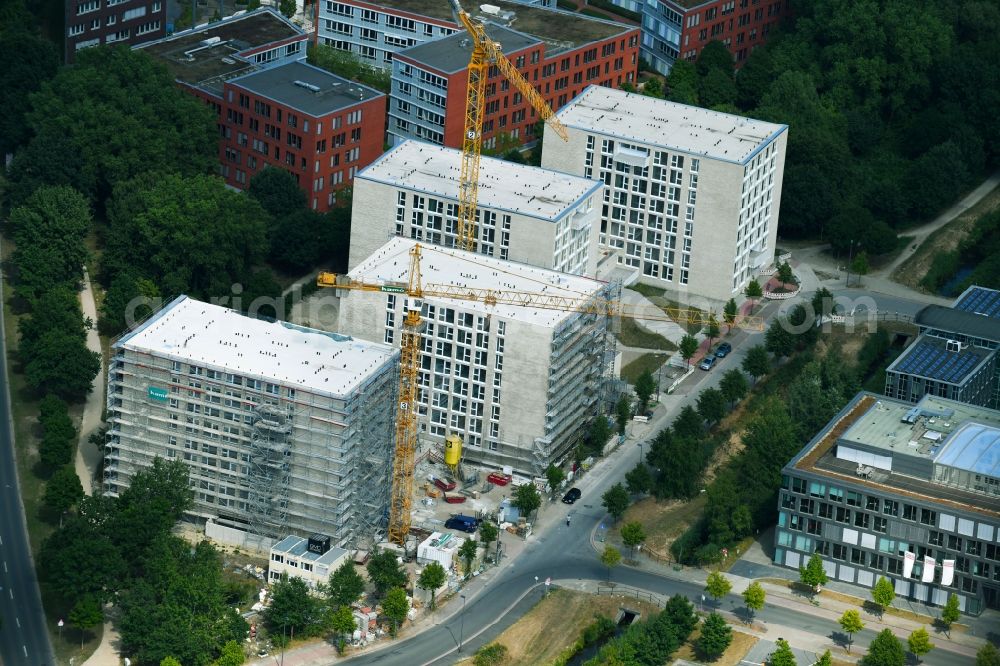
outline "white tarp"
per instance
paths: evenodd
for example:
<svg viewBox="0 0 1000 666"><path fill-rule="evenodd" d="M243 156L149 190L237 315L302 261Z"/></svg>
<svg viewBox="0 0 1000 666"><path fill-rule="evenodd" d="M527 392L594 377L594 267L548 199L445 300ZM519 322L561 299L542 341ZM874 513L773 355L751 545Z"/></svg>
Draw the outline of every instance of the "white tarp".
<svg viewBox="0 0 1000 666"><path fill-rule="evenodd" d="M935 568L936 562L934 558L925 554L923 570L921 581L926 583L929 582L933 582L935 573Z"/></svg>
<svg viewBox="0 0 1000 666"><path fill-rule="evenodd" d="M908 578L911 576L915 561L915 554L909 551L905 553L904 558L903 577Z"/></svg>
<svg viewBox="0 0 1000 666"><path fill-rule="evenodd" d="M955 559L950 560L943 560L942 565L943 567L941 583L942 586L949 586L953 583L954 573Z"/></svg>

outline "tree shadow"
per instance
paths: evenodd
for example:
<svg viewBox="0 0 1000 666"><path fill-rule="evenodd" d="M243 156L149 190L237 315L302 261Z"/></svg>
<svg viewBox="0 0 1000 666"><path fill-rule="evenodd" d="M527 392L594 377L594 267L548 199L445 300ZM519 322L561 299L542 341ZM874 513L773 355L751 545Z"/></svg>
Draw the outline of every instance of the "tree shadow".
<svg viewBox="0 0 1000 666"><path fill-rule="evenodd" d="M744 606L736 608L732 613L738 618L745 624L750 625L753 623L754 613Z"/></svg>
<svg viewBox="0 0 1000 666"><path fill-rule="evenodd" d="M866 600L863 605L863 610L868 613L877 617L881 621L883 618L884 612L884 608L878 604L870 600Z"/></svg>
<svg viewBox="0 0 1000 666"><path fill-rule="evenodd" d="M935 618L932 623L932 627L935 633L940 634L944 634L950 638L950 626L945 623L939 618Z"/></svg>
<svg viewBox="0 0 1000 666"><path fill-rule="evenodd" d="M850 646L852 642L849 635L843 632L837 631L833 631L828 636L834 643L836 645L845 649L846 649Z"/></svg>

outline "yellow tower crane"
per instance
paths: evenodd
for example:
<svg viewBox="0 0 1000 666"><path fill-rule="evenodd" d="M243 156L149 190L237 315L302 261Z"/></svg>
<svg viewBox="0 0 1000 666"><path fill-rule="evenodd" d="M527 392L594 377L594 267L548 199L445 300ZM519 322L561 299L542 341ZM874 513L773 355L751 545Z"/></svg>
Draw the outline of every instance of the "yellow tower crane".
<svg viewBox="0 0 1000 666"><path fill-rule="evenodd" d="M473 44L472 53L468 67L468 78L459 192L459 204L457 224L458 248L475 251L478 186L482 141L483 114L485 105L485 90L489 67L492 63L514 86L532 106L539 115L565 141L569 141L566 129L556 117L550 106L504 55L500 44L494 41L487 35L483 24L471 18L462 8L458 0L450 0L459 20L471 37Z"/></svg>
<svg viewBox="0 0 1000 666"><path fill-rule="evenodd" d="M406 315L402 326L400 368L388 534L389 541L402 545L410 529L413 484L415 471L414 458L417 441L417 387L422 345L422 300L427 297L442 298L483 303L488 306L509 305L573 312L598 314L614 317L624 316L656 321L671 321L707 325L717 320L713 314L694 310L658 308L653 312L628 307L618 300L595 298L588 296L562 296L546 293L440 284L422 284L420 262L422 251L441 252L433 248L415 244L410 251L410 264L406 283L376 283L353 280L347 276L326 272L318 273L317 286L345 290L405 294L408 298ZM757 316L738 315L731 326L752 330L763 330L763 319Z"/></svg>

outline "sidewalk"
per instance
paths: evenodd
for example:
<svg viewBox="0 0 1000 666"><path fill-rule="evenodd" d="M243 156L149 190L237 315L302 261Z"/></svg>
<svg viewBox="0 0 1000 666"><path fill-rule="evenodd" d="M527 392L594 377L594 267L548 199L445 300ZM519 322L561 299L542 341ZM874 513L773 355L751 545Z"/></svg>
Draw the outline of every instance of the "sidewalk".
<svg viewBox="0 0 1000 666"><path fill-rule="evenodd" d="M767 592L767 605L784 607L797 613L808 615L835 623L847 609L860 610L866 628L877 632L887 628L904 641L916 628L924 627L934 634L933 639L940 649L974 658L976 651L986 641L975 634L986 636L986 631L975 618L962 617L961 623L971 625L970 632L952 631L950 639L943 633L935 633L933 621L941 611L904 598L894 600L893 607L927 616L924 622L886 612L881 619L863 609L866 598L856 596L864 590L856 586L830 580L826 588L844 595L851 595L857 600L850 603L821 593L814 599L797 593L773 580L773 573L785 573L780 578L798 580L795 571L757 562L759 554L753 555L753 547L743 557L750 557L766 576L755 578ZM670 579L705 584L710 570L683 566L677 571L673 565L652 560L639 552L636 560L625 565ZM786 638L793 647L805 650L821 651L831 649L839 659L849 658L840 647L827 637L782 626L779 632L771 632ZM725 573L732 584L731 595L740 595L755 579L729 573ZM605 541L626 551L615 529L605 531ZM599 527L595 526L591 533L591 545L597 551L604 547L594 540ZM740 624L744 619L730 611L718 610ZM988 626L996 618L994 613L982 621ZM735 604L734 609L743 607Z"/></svg>
<svg viewBox="0 0 1000 666"><path fill-rule="evenodd" d="M100 426L104 403L105 379L105 363L106 359L102 359L99 372L93 381L91 390L87 397L82 416L75 462L75 467L86 495L92 494L94 482L100 482L97 477L102 456L100 450L89 442L89 438ZM87 349L102 354L99 335L96 328L97 316L95 302L88 272L84 267L83 280L83 289L80 295L83 316L93 322L93 326L87 332Z"/></svg>

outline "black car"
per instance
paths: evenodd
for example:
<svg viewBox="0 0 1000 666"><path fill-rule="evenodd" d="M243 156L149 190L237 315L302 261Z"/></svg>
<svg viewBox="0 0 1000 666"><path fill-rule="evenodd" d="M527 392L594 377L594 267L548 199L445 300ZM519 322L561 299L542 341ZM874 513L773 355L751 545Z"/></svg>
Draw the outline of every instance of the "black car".
<svg viewBox="0 0 1000 666"><path fill-rule="evenodd" d="M717 348L714 355L718 358L723 358L729 354L732 350L732 346L726 342L722 342Z"/></svg>
<svg viewBox="0 0 1000 666"><path fill-rule="evenodd" d="M479 520L468 516L460 515L455 515L445 521L445 528L463 531L470 533L475 533L479 525Z"/></svg>
<svg viewBox="0 0 1000 666"><path fill-rule="evenodd" d="M578 488L573 487L566 493L562 499L562 502L566 504L572 504L580 498L582 493Z"/></svg>

